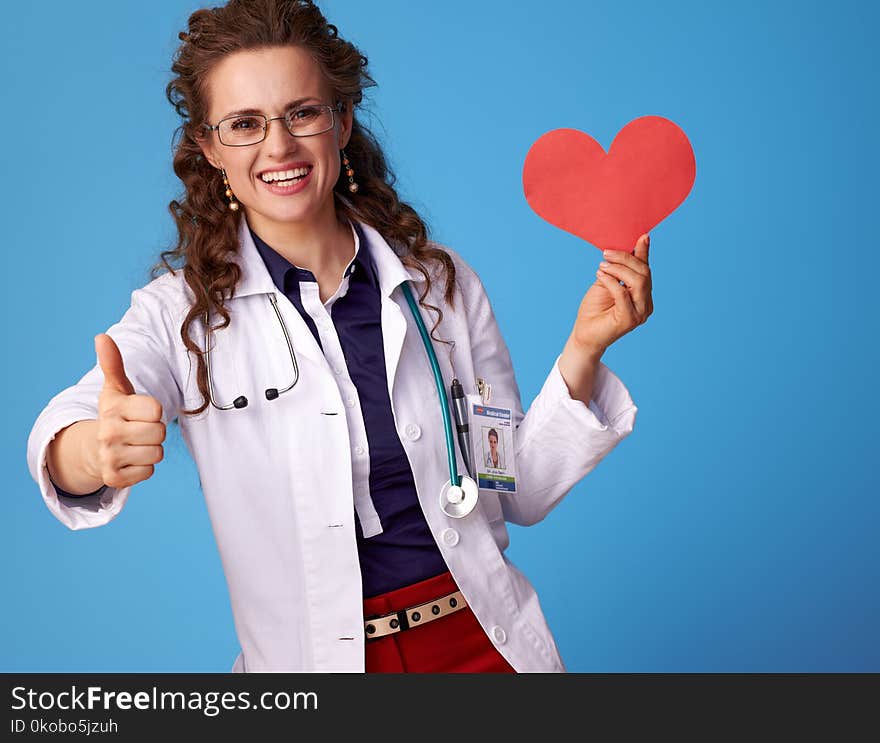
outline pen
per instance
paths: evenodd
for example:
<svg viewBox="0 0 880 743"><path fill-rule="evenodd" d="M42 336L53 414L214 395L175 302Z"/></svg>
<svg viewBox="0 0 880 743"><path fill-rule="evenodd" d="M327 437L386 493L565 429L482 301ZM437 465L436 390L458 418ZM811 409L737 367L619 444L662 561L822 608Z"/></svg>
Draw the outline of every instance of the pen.
<svg viewBox="0 0 880 743"><path fill-rule="evenodd" d="M458 379L454 378L451 384L451 394L452 404L458 438L459 445L466 468L471 478L474 479L474 473L471 461L471 456L469 426L467 410L467 403L463 388Z"/></svg>

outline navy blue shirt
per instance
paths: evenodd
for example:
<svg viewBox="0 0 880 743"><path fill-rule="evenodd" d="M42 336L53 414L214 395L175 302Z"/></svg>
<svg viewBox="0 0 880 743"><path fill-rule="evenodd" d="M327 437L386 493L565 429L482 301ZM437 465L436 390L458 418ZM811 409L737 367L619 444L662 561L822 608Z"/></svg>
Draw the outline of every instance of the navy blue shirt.
<svg viewBox="0 0 880 743"><path fill-rule="evenodd" d="M348 278L347 291L332 303L330 315L342 349L349 375L357 390L369 443L369 482L370 494L382 525L382 532L366 539L355 513L356 532L365 597L371 597L440 574L448 569L421 510L410 465L397 432L388 390L380 312L381 298L378 276L364 232L356 226L359 243L358 252L342 276ZM323 348L315 322L304 307L300 295L300 282L316 282L315 276L309 271L293 265L252 232L254 242L275 284L298 310L318 343Z"/></svg>

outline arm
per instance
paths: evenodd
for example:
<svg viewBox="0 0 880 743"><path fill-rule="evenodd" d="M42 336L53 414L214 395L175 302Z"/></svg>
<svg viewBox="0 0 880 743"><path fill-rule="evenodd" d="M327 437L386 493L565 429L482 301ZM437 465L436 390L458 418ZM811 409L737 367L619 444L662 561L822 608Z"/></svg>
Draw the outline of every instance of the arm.
<svg viewBox="0 0 880 743"><path fill-rule="evenodd" d="M87 470L86 462L95 460L94 452L97 447L97 420L84 420L72 424L63 429L48 446L46 459L48 473L56 490L61 496L74 497L96 495L105 487L101 478Z"/></svg>
<svg viewBox="0 0 880 743"><path fill-rule="evenodd" d="M624 385L597 357L579 365L580 357L569 354L568 361L574 360L572 379L574 396L560 370L566 365L565 351L557 358L539 394L524 415L511 360L483 285L467 266L462 272L468 272L466 306L475 374L486 379L492 384L493 398L508 400L512 406L516 437L518 493L499 495L505 520L522 525L536 524L633 429L637 409ZM580 394L588 399L588 404L576 396Z"/></svg>
<svg viewBox="0 0 880 743"><path fill-rule="evenodd" d="M39 486L45 503L55 517L71 529L89 528L107 523L119 513L127 500L132 486L112 487L100 479L94 457L96 442L99 397L105 385L105 374L97 363L80 381L56 395L39 415L29 436L27 451L28 465L32 476ZM161 419L163 424L174 418L183 404L175 358L175 340L182 315L173 302L172 280L167 275L132 293L131 305L121 320L107 331L125 358L126 368L134 392L155 398L162 407ZM53 477L62 490L56 489Z"/></svg>

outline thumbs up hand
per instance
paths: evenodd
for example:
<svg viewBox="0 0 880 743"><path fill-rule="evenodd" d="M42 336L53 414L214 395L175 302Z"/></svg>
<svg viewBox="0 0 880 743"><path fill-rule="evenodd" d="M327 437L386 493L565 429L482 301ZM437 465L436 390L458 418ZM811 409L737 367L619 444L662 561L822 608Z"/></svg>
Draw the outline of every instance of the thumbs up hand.
<svg viewBox="0 0 880 743"><path fill-rule="evenodd" d="M98 362L104 374L104 384L98 400L98 422L95 448L90 453L90 471L106 485L117 488L127 487L153 476L155 464L162 460L164 453L162 445L166 435L166 427L162 420L162 407L160 402L151 396L136 394L133 386L126 375L122 355L114 340L107 333L95 336L95 348Z"/></svg>

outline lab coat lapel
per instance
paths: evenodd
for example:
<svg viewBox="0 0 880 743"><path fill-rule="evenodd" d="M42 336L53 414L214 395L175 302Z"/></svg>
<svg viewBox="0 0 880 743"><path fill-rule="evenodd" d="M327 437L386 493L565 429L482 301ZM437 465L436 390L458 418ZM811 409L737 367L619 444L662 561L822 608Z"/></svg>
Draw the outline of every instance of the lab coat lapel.
<svg viewBox="0 0 880 743"><path fill-rule="evenodd" d="M235 290L235 298L258 294L274 293L277 298L279 310L287 327L295 352L323 365L327 363L323 353L299 312L292 304L285 294L276 287L267 268L254 243L245 217L242 213L239 226L239 251L233 258L241 270L241 276ZM267 322L278 323L267 297L266 302ZM279 339L279 348L287 353L283 337Z"/></svg>
<svg viewBox="0 0 880 743"><path fill-rule="evenodd" d="M426 279L417 271L404 266L397 254L380 233L368 224L358 221L362 234L366 239L378 274L381 298L381 321L389 399L394 400L393 393L394 383L404 343L409 326L404 311L409 312L408 308L404 310L406 299L399 285L407 281L414 283L413 290L414 296L418 297L423 289L420 285Z"/></svg>
<svg viewBox="0 0 880 743"><path fill-rule="evenodd" d="M394 382L409 324L404 314L409 311L400 286L405 281L411 281L414 295L418 297L423 289L424 278L421 273L404 265L395 251L376 229L362 221L356 220L371 252L379 279L381 304L380 312L388 388L391 399ZM234 257L242 272L234 296L241 297L253 294L274 292L278 298L278 306L288 327L295 350L319 364L326 365L325 357L304 320L283 293L278 291L254 243L244 215L242 214L239 227L239 251Z"/></svg>

